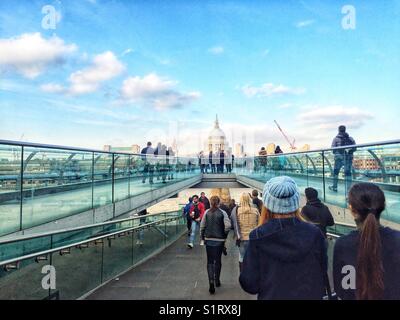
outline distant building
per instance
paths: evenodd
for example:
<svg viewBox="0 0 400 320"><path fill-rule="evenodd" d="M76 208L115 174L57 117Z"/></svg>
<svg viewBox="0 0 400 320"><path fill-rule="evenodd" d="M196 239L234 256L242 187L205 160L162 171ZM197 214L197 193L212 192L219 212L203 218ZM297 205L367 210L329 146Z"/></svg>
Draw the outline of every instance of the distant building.
<svg viewBox="0 0 400 320"><path fill-rule="evenodd" d="M380 169L380 165L379 165L378 161L372 158L367 158L365 159L359 158L353 160L353 166L355 169L366 170L376 170Z"/></svg>
<svg viewBox="0 0 400 320"><path fill-rule="evenodd" d="M235 157L243 157L244 153L244 146L240 143L236 143L235 146Z"/></svg>
<svg viewBox="0 0 400 320"><path fill-rule="evenodd" d="M140 146L136 144L135 144L128 147L119 147L108 145L104 145L103 150L109 152L124 153L135 154L139 154L141 150L140 151Z"/></svg>

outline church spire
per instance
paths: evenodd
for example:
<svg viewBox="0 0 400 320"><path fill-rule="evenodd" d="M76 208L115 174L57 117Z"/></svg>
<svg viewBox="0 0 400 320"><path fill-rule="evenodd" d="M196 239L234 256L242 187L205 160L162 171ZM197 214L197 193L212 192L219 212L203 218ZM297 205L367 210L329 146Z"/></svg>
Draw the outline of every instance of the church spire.
<svg viewBox="0 0 400 320"><path fill-rule="evenodd" d="M219 125L218 116L216 113L215 127L217 129L219 129Z"/></svg>

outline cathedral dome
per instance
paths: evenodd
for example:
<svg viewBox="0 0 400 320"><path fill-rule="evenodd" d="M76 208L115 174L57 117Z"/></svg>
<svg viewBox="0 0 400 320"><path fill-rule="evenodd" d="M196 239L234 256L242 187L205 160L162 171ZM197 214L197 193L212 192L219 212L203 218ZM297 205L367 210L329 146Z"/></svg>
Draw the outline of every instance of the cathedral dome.
<svg viewBox="0 0 400 320"><path fill-rule="evenodd" d="M225 149L228 145L227 146L226 136L224 132L219 126L219 123L217 115L214 126L214 128L209 132L207 147L208 151L213 151L213 152L221 150L225 150Z"/></svg>

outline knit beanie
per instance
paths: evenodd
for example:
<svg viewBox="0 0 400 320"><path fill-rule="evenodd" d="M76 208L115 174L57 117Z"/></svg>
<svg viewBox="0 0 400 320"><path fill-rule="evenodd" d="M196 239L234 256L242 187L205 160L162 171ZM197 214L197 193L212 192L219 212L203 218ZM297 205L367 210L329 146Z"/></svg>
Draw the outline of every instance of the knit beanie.
<svg viewBox="0 0 400 320"><path fill-rule="evenodd" d="M292 178L285 176L281 176L270 179L265 185L263 191L263 200L265 207L269 209L270 212L281 214L288 214L293 212L299 209L299 200L300 196L295 182Z"/></svg>

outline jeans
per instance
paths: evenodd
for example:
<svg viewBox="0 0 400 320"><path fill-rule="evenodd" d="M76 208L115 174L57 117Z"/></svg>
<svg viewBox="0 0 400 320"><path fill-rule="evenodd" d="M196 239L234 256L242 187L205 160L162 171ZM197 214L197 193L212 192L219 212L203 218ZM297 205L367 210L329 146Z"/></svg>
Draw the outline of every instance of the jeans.
<svg viewBox="0 0 400 320"><path fill-rule="evenodd" d="M191 232L189 238L189 243L190 243L194 244L197 228L199 226L199 222L198 222L194 220L192 220L191 225Z"/></svg>
<svg viewBox="0 0 400 320"><path fill-rule="evenodd" d="M239 262L243 262L244 256L246 251L248 247L249 241L247 240L242 240L240 241L239 252Z"/></svg>
<svg viewBox="0 0 400 320"><path fill-rule="evenodd" d="M334 171L333 188L337 190L338 182L338 178L341 168L344 167L345 184L346 190L346 194L349 189L351 185L352 173L352 166L353 158L349 156L345 156L344 154L336 154L334 158L335 161L334 166Z"/></svg>
<svg viewBox="0 0 400 320"><path fill-rule="evenodd" d="M148 176L149 178L149 183L152 184L153 184L154 170L154 166L149 164L146 164L144 167L144 172L142 181L144 184Z"/></svg>
<svg viewBox="0 0 400 320"><path fill-rule="evenodd" d="M209 281L210 284L215 284L215 282L219 282L220 278L221 268L222 268L221 259L224 243L223 241L206 241L207 263L207 269Z"/></svg>

